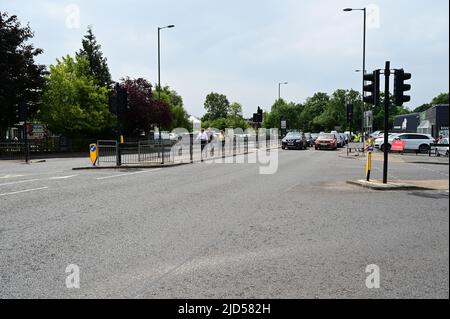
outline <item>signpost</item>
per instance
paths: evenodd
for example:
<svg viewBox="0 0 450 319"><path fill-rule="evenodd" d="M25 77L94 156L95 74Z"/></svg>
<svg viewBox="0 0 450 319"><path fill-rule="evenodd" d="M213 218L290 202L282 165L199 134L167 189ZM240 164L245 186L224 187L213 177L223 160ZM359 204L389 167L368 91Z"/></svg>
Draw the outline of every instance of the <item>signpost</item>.
<svg viewBox="0 0 450 319"><path fill-rule="evenodd" d="M96 166L98 159L98 148L97 144L91 144L90 147L90 158L93 165L94 166Z"/></svg>

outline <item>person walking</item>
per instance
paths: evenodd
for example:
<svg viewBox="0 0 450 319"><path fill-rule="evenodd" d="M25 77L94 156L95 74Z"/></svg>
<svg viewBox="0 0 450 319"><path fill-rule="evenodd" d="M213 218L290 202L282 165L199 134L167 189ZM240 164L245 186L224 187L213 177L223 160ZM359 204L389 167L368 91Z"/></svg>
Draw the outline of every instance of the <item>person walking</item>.
<svg viewBox="0 0 450 319"><path fill-rule="evenodd" d="M219 143L220 141L221 149L222 157L225 157L225 133L222 129L219 134Z"/></svg>
<svg viewBox="0 0 450 319"><path fill-rule="evenodd" d="M207 133L203 128L197 137L196 141L199 141L200 139L201 145L201 155L203 161L203 154L204 150L207 145L209 141L209 137Z"/></svg>

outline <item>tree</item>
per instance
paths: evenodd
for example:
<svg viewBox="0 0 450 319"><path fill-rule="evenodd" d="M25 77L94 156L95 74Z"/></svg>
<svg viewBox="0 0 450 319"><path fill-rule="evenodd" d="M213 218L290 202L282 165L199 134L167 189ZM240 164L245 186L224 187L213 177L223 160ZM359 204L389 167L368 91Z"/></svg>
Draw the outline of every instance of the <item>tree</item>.
<svg viewBox="0 0 450 319"><path fill-rule="evenodd" d="M8 127L16 124L15 113L16 106L21 102L26 102L29 104L28 113L30 117L34 116L38 110L38 103L40 100L42 89L44 84L45 66L41 65L35 63L34 59L44 51L35 47L27 42L35 36L29 25L23 27L15 15L10 16L6 13L0 13L0 105L1 109L0 114L0 138L4 136L4 133Z"/></svg>
<svg viewBox="0 0 450 319"><path fill-rule="evenodd" d="M153 98L155 100L160 99L169 105L170 110L173 115L173 120L165 129L171 131L176 128L184 128L190 131L192 130L192 124L189 119L189 115L185 109L183 103L183 99L175 90L171 90L170 87L166 86L160 92L157 86Z"/></svg>
<svg viewBox="0 0 450 319"><path fill-rule="evenodd" d="M152 92L152 85L146 80L142 78L134 79L126 78L119 84L128 91L128 104L129 108L125 113L121 119L123 124L124 132L127 136L133 136L138 137L147 133L156 126L162 125L162 127L170 125L173 120L173 115L168 104L163 100L154 99Z"/></svg>
<svg viewBox="0 0 450 319"><path fill-rule="evenodd" d="M449 93L441 93L441 94L435 97L431 102L432 105L447 104L449 104Z"/></svg>
<svg viewBox="0 0 450 319"><path fill-rule="evenodd" d="M270 129L271 128L280 128L281 122L283 120L285 120L287 125L287 129L294 130L303 130L300 121L300 116L303 110L303 105L299 104L296 104L292 102L288 103L282 99L277 99L274 103L271 109L271 112L266 114L264 117L263 127Z"/></svg>
<svg viewBox="0 0 450 319"><path fill-rule="evenodd" d="M103 57L103 53L101 51L101 45L97 43L96 37L93 33L91 25L89 26L87 32L82 41L82 48L77 54L78 58L82 56L86 57L89 63L89 72L91 76L95 79L100 86L110 87L112 83L111 75L107 63L107 59Z"/></svg>
<svg viewBox="0 0 450 319"><path fill-rule="evenodd" d="M230 105L230 116L234 117L235 118L242 117L243 115L242 105L236 102L235 102Z"/></svg>
<svg viewBox="0 0 450 319"><path fill-rule="evenodd" d="M424 104L416 108L413 112L416 113L421 113L426 111L435 105L444 104L449 104L449 93L442 93L437 96L433 98L431 102L429 103Z"/></svg>
<svg viewBox="0 0 450 319"><path fill-rule="evenodd" d="M46 79L46 83L43 96L43 104L42 109L39 114L40 119L47 124L50 130L55 133L64 135L71 138L76 137L98 137L98 134L113 127L115 122L114 117L109 113L108 98L108 89L99 85L95 79L90 75L89 68L89 62L86 57L80 56L73 58L69 55L57 61L57 65L50 65L50 74Z"/></svg>
<svg viewBox="0 0 450 319"><path fill-rule="evenodd" d="M207 112L202 120L205 121L212 121L221 118L225 118L228 116L230 109L230 104L226 96L218 93L211 93L207 95L204 105L205 109Z"/></svg>

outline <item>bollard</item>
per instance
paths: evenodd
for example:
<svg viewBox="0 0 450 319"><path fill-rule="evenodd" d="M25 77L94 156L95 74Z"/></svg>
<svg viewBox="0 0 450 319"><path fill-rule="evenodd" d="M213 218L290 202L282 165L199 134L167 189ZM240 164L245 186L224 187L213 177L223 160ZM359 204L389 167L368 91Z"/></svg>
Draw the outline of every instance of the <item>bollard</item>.
<svg viewBox="0 0 450 319"><path fill-rule="evenodd" d="M372 153L370 150L367 155L366 170L366 176L367 182L370 182L370 178L372 166Z"/></svg>

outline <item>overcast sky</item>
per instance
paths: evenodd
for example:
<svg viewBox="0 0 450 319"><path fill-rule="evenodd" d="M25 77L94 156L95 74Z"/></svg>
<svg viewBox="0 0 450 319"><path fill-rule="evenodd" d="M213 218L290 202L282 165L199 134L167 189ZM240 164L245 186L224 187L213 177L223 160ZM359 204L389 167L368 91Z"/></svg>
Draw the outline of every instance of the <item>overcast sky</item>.
<svg viewBox="0 0 450 319"><path fill-rule="evenodd" d="M286 100L302 103L317 91L331 92L340 88L361 90L361 75L354 70L362 69L362 32L363 14L359 11L345 13L341 10L346 7L360 8L368 6L367 69L383 68L386 60L390 60L393 68L403 68L413 74L410 109L428 102L436 95L449 90L449 0L384 0L380 1L338 0L162 0L158 1L130 0L76 0L72 1L42 0L0 0L0 10L17 15L22 22L29 22L35 33L34 44L46 51L37 61L48 65L55 62L58 57L76 52L81 47L81 39L88 25L92 26L109 64L114 81L126 76L146 78L154 84L157 80L157 27L175 23L176 28L162 31L162 84L169 85L183 97L185 106L190 114L201 117L204 113L203 104L207 94L213 91L225 94L231 102L237 101L243 105L245 115L250 116L259 105L268 110L278 96L278 82L289 81L288 85L282 87L282 95Z"/></svg>

